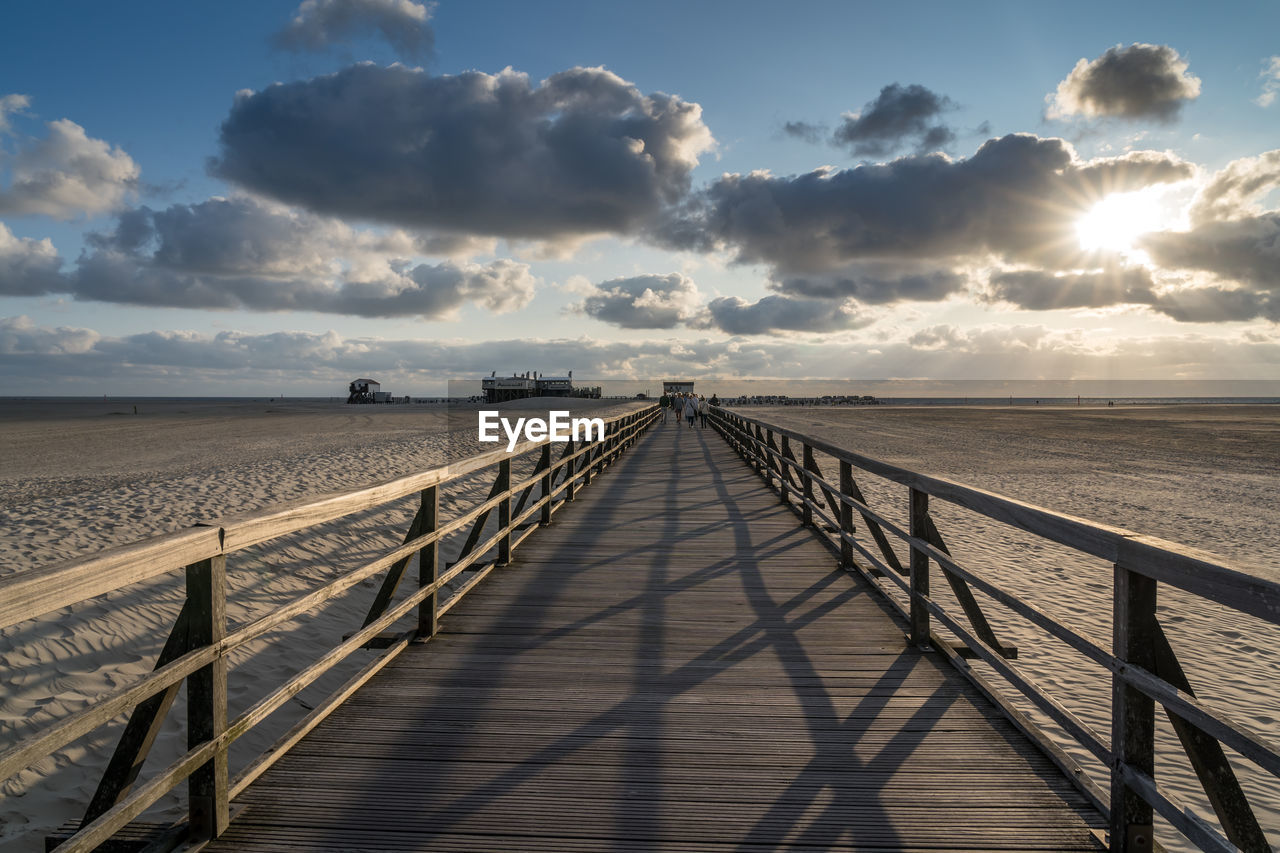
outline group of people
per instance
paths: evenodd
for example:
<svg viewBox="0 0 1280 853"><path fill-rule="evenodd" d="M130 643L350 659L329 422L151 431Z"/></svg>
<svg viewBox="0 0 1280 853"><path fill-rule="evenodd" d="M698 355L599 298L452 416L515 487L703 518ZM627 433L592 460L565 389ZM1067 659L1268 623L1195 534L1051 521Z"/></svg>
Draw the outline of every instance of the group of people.
<svg viewBox="0 0 1280 853"><path fill-rule="evenodd" d="M674 412L677 426L682 419L686 420L690 428L694 427L695 421L699 421L702 428L706 427L707 414L710 406L718 404L718 400L714 395L709 404L705 397L690 393L663 394L659 401L659 405L663 416L663 423L666 423L668 411Z"/></svg>

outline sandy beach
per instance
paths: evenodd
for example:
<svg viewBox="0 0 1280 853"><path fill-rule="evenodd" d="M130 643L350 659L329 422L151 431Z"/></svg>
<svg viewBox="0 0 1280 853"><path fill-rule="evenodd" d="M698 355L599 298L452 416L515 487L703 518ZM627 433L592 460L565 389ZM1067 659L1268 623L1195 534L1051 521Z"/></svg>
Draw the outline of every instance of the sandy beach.
<svg viewBox="0 0 1280 853"><path fill-rule="evenodd" d="M442 406L370 406L276 401L159 403L98 403L11 403L0 408L0 452L8 462L0 477L0 575L24 570L208 520L407 474L478 450L470 410L451 425ZM1280 556L1280 489L1280 407L1188 406L1111 409L1041 408L762 408L743 412L810 433L870 456L1081 516L1205 548L1275 579ZM123 679L149 670L182 598L180 579L168 576L0 632L0 735L7 743L89 703ZM1110 567L935 504L940 530L959 558L1005 583L1105 646L1110 640ZM1275 739L1280 736L1280 714L1269 686L1280 663L1280 637L1275 630L1170 592L1161 599L1162 618L1198 692ZM229 563L232 624L246 622L367 559L403 535L411 510L403 503L386 511L361 515L235 555ZM0 851L39 850L45 830L80 815L114 743L115 732L104 729L0 785ZM233 716L354 627L374 585L368 582L313 616L295 622L236 656L230 684ZM1106 734L1109 685L1094 666L992 605L987 610L1003 639L1020 647L1020 661L1051 691ZM348 669L335 670L233 749L233 772L361 663L357 654ZM1239 764L1264 826L1280 826L1280 784ZM1193 777L1172 767L1178 750L1164 721L1160 771L1187 800L1200 802ZM874 504L901 518L906 490L865 476L859 480ZM480 498L489 482L477 480L444 494L445 515ZM182 750L182 733L175 723L161 735L151 767ZM174 814L179 798L170 795L160 806Z"/></svg>

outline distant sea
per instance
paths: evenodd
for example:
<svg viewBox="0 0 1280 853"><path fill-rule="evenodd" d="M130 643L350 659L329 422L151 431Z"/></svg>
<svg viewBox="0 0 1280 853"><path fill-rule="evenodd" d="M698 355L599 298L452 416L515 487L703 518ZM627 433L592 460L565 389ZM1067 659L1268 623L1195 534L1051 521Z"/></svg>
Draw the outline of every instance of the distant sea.
<svg viewBox="0 0 1280 853"><path fill-rule="evenodd" d="M882 404L913 406L955 406L960 405L983 406L1026 406L1031 405L1068 406L1147 405L1257 405L1280 404L1280 397L1078 397L1045 397L1039 398L1013 397L888 397L879 399Z"/></svg>
<svg viewBox="0 0 1280 853"><path fill-rule="evenodd" d="M1152 396L1099 397L947 396L885 396L877 398L880 404L900 406L1011 406L1106 406L1110 403L1119 406L1148 405L1280 405L1280 396ZM108 395L104 397L84 396L0 396L0 405L19 403L106 403L111 404L142 403L192 404L303 403L310 404L345 403L345 396L319 397L286 396L222 397L180 397ZM414 403L444 401L442 396L411 396Z"/></svg>

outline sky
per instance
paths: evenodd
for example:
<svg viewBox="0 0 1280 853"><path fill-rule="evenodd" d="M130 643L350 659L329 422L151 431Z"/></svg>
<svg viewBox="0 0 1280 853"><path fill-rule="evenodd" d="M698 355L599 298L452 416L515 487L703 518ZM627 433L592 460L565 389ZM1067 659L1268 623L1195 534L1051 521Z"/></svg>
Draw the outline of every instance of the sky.
<svg viewBox="0 0 1280 853"><path fill-rule="evenodd" d="M355 376L378 378L393 394L442 394L447 380L531 370L598 378L1037 380L1280 380L1280 7L1273 3L915 3L910 7L851 2L553 2L334 0L101 4L69 1L6 7L0 35L0 395L337 396Z"/></svg>

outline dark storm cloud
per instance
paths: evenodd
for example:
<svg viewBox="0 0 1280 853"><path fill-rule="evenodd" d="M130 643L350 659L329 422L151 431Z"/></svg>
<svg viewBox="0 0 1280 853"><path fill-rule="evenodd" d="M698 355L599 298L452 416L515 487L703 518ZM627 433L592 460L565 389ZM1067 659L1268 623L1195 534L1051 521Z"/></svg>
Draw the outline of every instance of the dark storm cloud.
<svg viewBox="0 0 1280 853"><path fill-rule="evenodd" d="M849 306L834 303L828 300L800 299L771 295L752 303L735 296L721 297L708 302L704 316L691 325L697 328L717 328L731 335L752 335L775 334L790 331L819 333L841 331L868 325L871 321Z"/></svg>
<svg viewBox="0 0 1280 853"><path fill-rule="evenodd" d="M434 4L423 4L402 0L305 0L297 9L289 23L273 37L276 47L296 51L321 51L335 44L344 43L352 38L377 33L391 45L401 57L418 60L430 59L434 49L434 34L429 22Z"/></svg>
<svg viewBox="0 0 1280 853"><path fill-rule="evenodd" d="M642 329L671 329L691 318L696 313L700 300L700 295L693 281L677 272L666 275L644 275L601 282L581 303L571 306L571 310L623 328Z"/></svg>
<svg viewBox="0 0 1280 853"><path fill-rule="evenodd" d="M159 212L142 207L120 214L114 231L87 235L87 250L69 272L60 272L61 262L49 241L19 241L0 231L0 293L7 295L71 294L76 299L138 305L201 309L277 311L301 310L354 316L447 318L468 302L495 312L513 311L530 302L537 284L527 265L501 259L487 264L444 262L436 265L408 261L420 241L402 232L380 233L353 229L339 221L267 206L249 199L215 199L195 205L175 205Z"/></svg>
<svg viewBox="0 0 1280 853"><path fill-rule="evenodd" d="M846 116L833 133L832 144L846 147L853 156L879 157L887 155L907 145L911 145L921 152L938 150L955 140L955 132L937 120L942 113L955 108L955 104L948 98L917 84L905 86L895 83L884 87L875 100L865 105L861 113Z"/></svg>
<svg viewBox="0 0 1280 853"><path fill-rule="evenodd" d="M1155 300L1151 275L1145 267L1137 266L1119 269L1060 275L1041 270L1004 272L991 275L990 282L992 296L1029 310L1048 310L1068 308L1102 307L1120 304L1152 304Z"/></svg>
<svg viewBox="0 0 1280 853"><path fill-rule="evenodd" d="M1081 162L1065 140L1015 134L987 141L968 159L954 160L938 154L905 157L886 163L841 170L821 169L800 176L776 177L764 172L725 175L686 201L658 230L653 239L670 247L708 251L732 249L737 263L768 263L777 282L801 274L833 271L859 260L973 258L988 253L1045 267L1078 267L1081 254L1074 221L1098 198L1101 186L1113 193L1191 177L1193 166L1168 154L1135 151L1120 157Z"/></svg>
<svg viewBox="0 0 1280 853"><path fill-rule="evenodd" d="M1149 118L1167 122L1175 119L1183 106L1200 95L1200 79L1187 73L1187 64L1171 46L1136 43L1126 47L1118 45L1109 49L1100 57L1090 62L1082 57L1068 76L1058 86L1049 109L1050 118L1074 115L1119 117L1129 119Z"/></svg>
<svg viewBox="0 0 1280 853"><path fill-rule="evenodd" d="M901 301L938 301L963 290L966 284L966 276L949 269L930 268L906 262L892 263L864 262L833 271L800 275L786 276L771 282L770 288L786 295L826 299L844 299L853 298L864 304L888 304Z"/></svg>
<svg viewBox="0 0 1280 853"><path fill-rule="evenodd" d="M686 193L699 155L714 143L697 105L663 93L644 95L634 86L602 68L573 68L533 86L526 75L507 70L495 75L474 72L438 77L396 65L384 69L365 63L316 79L273 86L238 98L221 129L221 156L211 163L211 172L263 194L319 212L462 233L548 240L611 232L628 233Z"/></svg>

